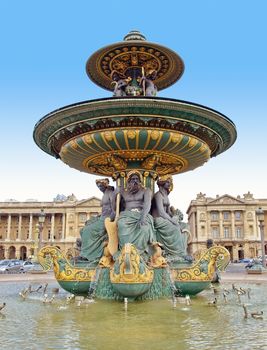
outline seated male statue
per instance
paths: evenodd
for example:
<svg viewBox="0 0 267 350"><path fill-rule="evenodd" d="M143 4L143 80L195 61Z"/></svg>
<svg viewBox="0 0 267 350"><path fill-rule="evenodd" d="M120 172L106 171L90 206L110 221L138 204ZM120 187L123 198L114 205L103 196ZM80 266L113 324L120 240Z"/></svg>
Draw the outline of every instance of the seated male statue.
<svg viewBox="0 0 267 350"><path fill-rule="evenodd" d="M101 204L102 210L100 216L92 218L86 222L85 226L81 229L80 233L82 242L81 245L81 251L79 260L83 260L93 262L98 262L103 254L104 248L108 239L104 223L106 217L114 217L114 214L112 206L112 200L114 191L114 187L109 186L109 178L95 180L96 184L99 189L103 194Z"/></svg>
<svg viewBox="0 0 267 350"><path fill-rule="evenodd" d="M183 232L183 230L179 222L172 212L170 206L170 202L168 196L172 189L173 185L172 177L168 175L158 178L157 184L160 190L154 194L152 202L152 214L154 218L154 224L156 232L156 238L159 243L161 243L164 250L163 254L169 262L174 261L180 261L187 260L191 261L191 258L187 256L187 246L188 234Z"/></svg>
<svg viewBox="0 0 267 350"><path fill-rule="evenodd" d="M121 211L118 220L118 227L119 249L120 249L127 243L131 243L135 245L141 255L142 254L148 251L149 244L155 241L154 236L153 218L149 213L151 206L152 193L151 190L142 186L142 174L136 170L131 170L127 176L127 185L126 189L120 187L118 190L121 196L121 204L123 211Z"/></svg>

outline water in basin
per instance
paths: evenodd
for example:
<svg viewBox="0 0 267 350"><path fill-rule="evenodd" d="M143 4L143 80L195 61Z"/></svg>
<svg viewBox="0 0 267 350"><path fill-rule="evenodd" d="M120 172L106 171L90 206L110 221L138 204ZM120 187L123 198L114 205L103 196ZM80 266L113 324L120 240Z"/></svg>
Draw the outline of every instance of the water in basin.
<svg viewBox="0 0 267 350"><path fill-rule="evenodd" d="M66 299L67 293L61 289L55 300L52 304L43 304L41 293L32 293L24 302L18 292L29 285L25 282L19 283L0 283L0 303L6 302L6 306L0 314L0 349L109 349L128 349L178 350L205 349L267 349L267 284L242 284L243 288L251 288L251 300L245 295L241 297L241 305L230 284L224 283L218 286L219 292L216 296L218 300L216 307L208 305L209 300L214 300L215 295L212 290L206 290L193 298L190 306L178 302L175 309L171 299L137 302L129 302L126 311L122 302L97 300L93 303L83 304L79 307L74 303L66 305ZM263 319L245 318L242 303L247 304L248 312L257 311L263 311ZM222 293L224 288L229 289L228 302L224 302ZM47 291L51 294L52 287L58 287L57 283L50 283Z"/></svg>

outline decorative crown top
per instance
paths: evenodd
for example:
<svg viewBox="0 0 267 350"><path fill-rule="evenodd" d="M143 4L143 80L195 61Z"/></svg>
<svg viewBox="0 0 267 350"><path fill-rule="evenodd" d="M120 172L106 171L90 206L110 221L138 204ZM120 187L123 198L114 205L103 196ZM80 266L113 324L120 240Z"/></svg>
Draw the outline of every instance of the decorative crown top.
<svg viewBox="0 0 267 350"><path fill-rule="evenodd" d="M146 37L141 33L139 32L141 31L133 30L129 32L123 39L125 41L139 40L140 41L146 41Z"/></svg>

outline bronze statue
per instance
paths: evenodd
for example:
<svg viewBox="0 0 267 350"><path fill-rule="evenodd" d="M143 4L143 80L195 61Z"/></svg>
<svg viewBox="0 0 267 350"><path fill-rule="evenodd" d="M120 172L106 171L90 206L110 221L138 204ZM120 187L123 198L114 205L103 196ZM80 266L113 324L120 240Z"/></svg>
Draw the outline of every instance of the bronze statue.
<svg viewBox="0 0 267 350"><path fill-rule="evenodd" d="M127 78L116 71L114 71L111 73L111 77L113 81L112 83L115 85L114 88L113 96L115 97L119 97L126 96L127 94L125 90L129 83L131 79L132 78L128 77Z"/></svg>
<svg viewBox="0 0 267 350"><path fill-rule="evenodd" d="M168 196L171 191L173 187L173 182L171 176L167 175L160 178L157 182L158 188L159 186L159 191L154 194L152 205L152 216L153 214L157 240L163 247L163 254L166 258L168 262L177 261L190 260L187 253L188 234L183 232L182 228L179 221L180 219L176 215L174 216L170 206L170 202Z"/></svg>
<svg viewBox="0 0 267 350"><path fill-rule="evenodd" d="M96 184L100 190L103 194L102 201L101 200L102 211L100 216L92 218L86 222L84 228L82 228L80 233L82 242L81 247L80 260L87 260L91 262L98 262L103 255L104 249L107 243L107 235L104 222L107 217L115 217L112 205L113 194L114 192L114 187L109 186L109 178L95 180Z"/></svg>
<svg viewBox="0 0 267 350"><path fill-rule="evenodd" d="M154 70L149 70L147 75L146 76L143 68L142 70L142 76L140 79L139 83L143 90L143 95L146 96L156 96L157 92L157 88L153 82L154 79L155 81L157 74L158 73Z"/></svg>
<svg viewBox="0 0 267 350"><path fill-rule="evenodd" d="M154 233L153 218L149 213L151 206L151 201L152 195L151 190L142 186L142 176L140 172L136 170L133 170L128 173L127 180L127 189L121 188L119 190L123 209L120 213L118 221L118 228L119 248L121 249L126 243L130 243L134 244L141 254L148 250L149 244L155 241Z"/></svg>

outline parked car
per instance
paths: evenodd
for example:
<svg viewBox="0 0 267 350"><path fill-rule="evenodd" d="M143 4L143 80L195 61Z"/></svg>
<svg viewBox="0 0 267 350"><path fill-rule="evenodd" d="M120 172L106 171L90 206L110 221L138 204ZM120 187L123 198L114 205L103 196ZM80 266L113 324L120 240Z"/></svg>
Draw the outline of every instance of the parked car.
<svg viewBox="0 0 267 350"><path fill-rule="evenodd" d="M22 261L13 259L15 260L8 260L0 266L0 271L13 272L20 272L20 269L22 265Z"/></svg>
<svg viewBox="0 0 267 350"><path fill-rule="evenodd" d="M247 264L252 262L254 260L250 258L242 258L244 259L240 259L239 262L240 263L247 263Z"/></svg>
<svg viewBox="0 0 267 350"><path fill-rule="evenodd" d="M39 265L39 264L29 261L24 261L20 269L21 272L26 272L38 269Z"/></svg>
<svg viewBox="0 0 267 350"><path fill-rule="evenodd" d="M10 260L6 259L0 261L0 266L6 265Z"/></svg>

